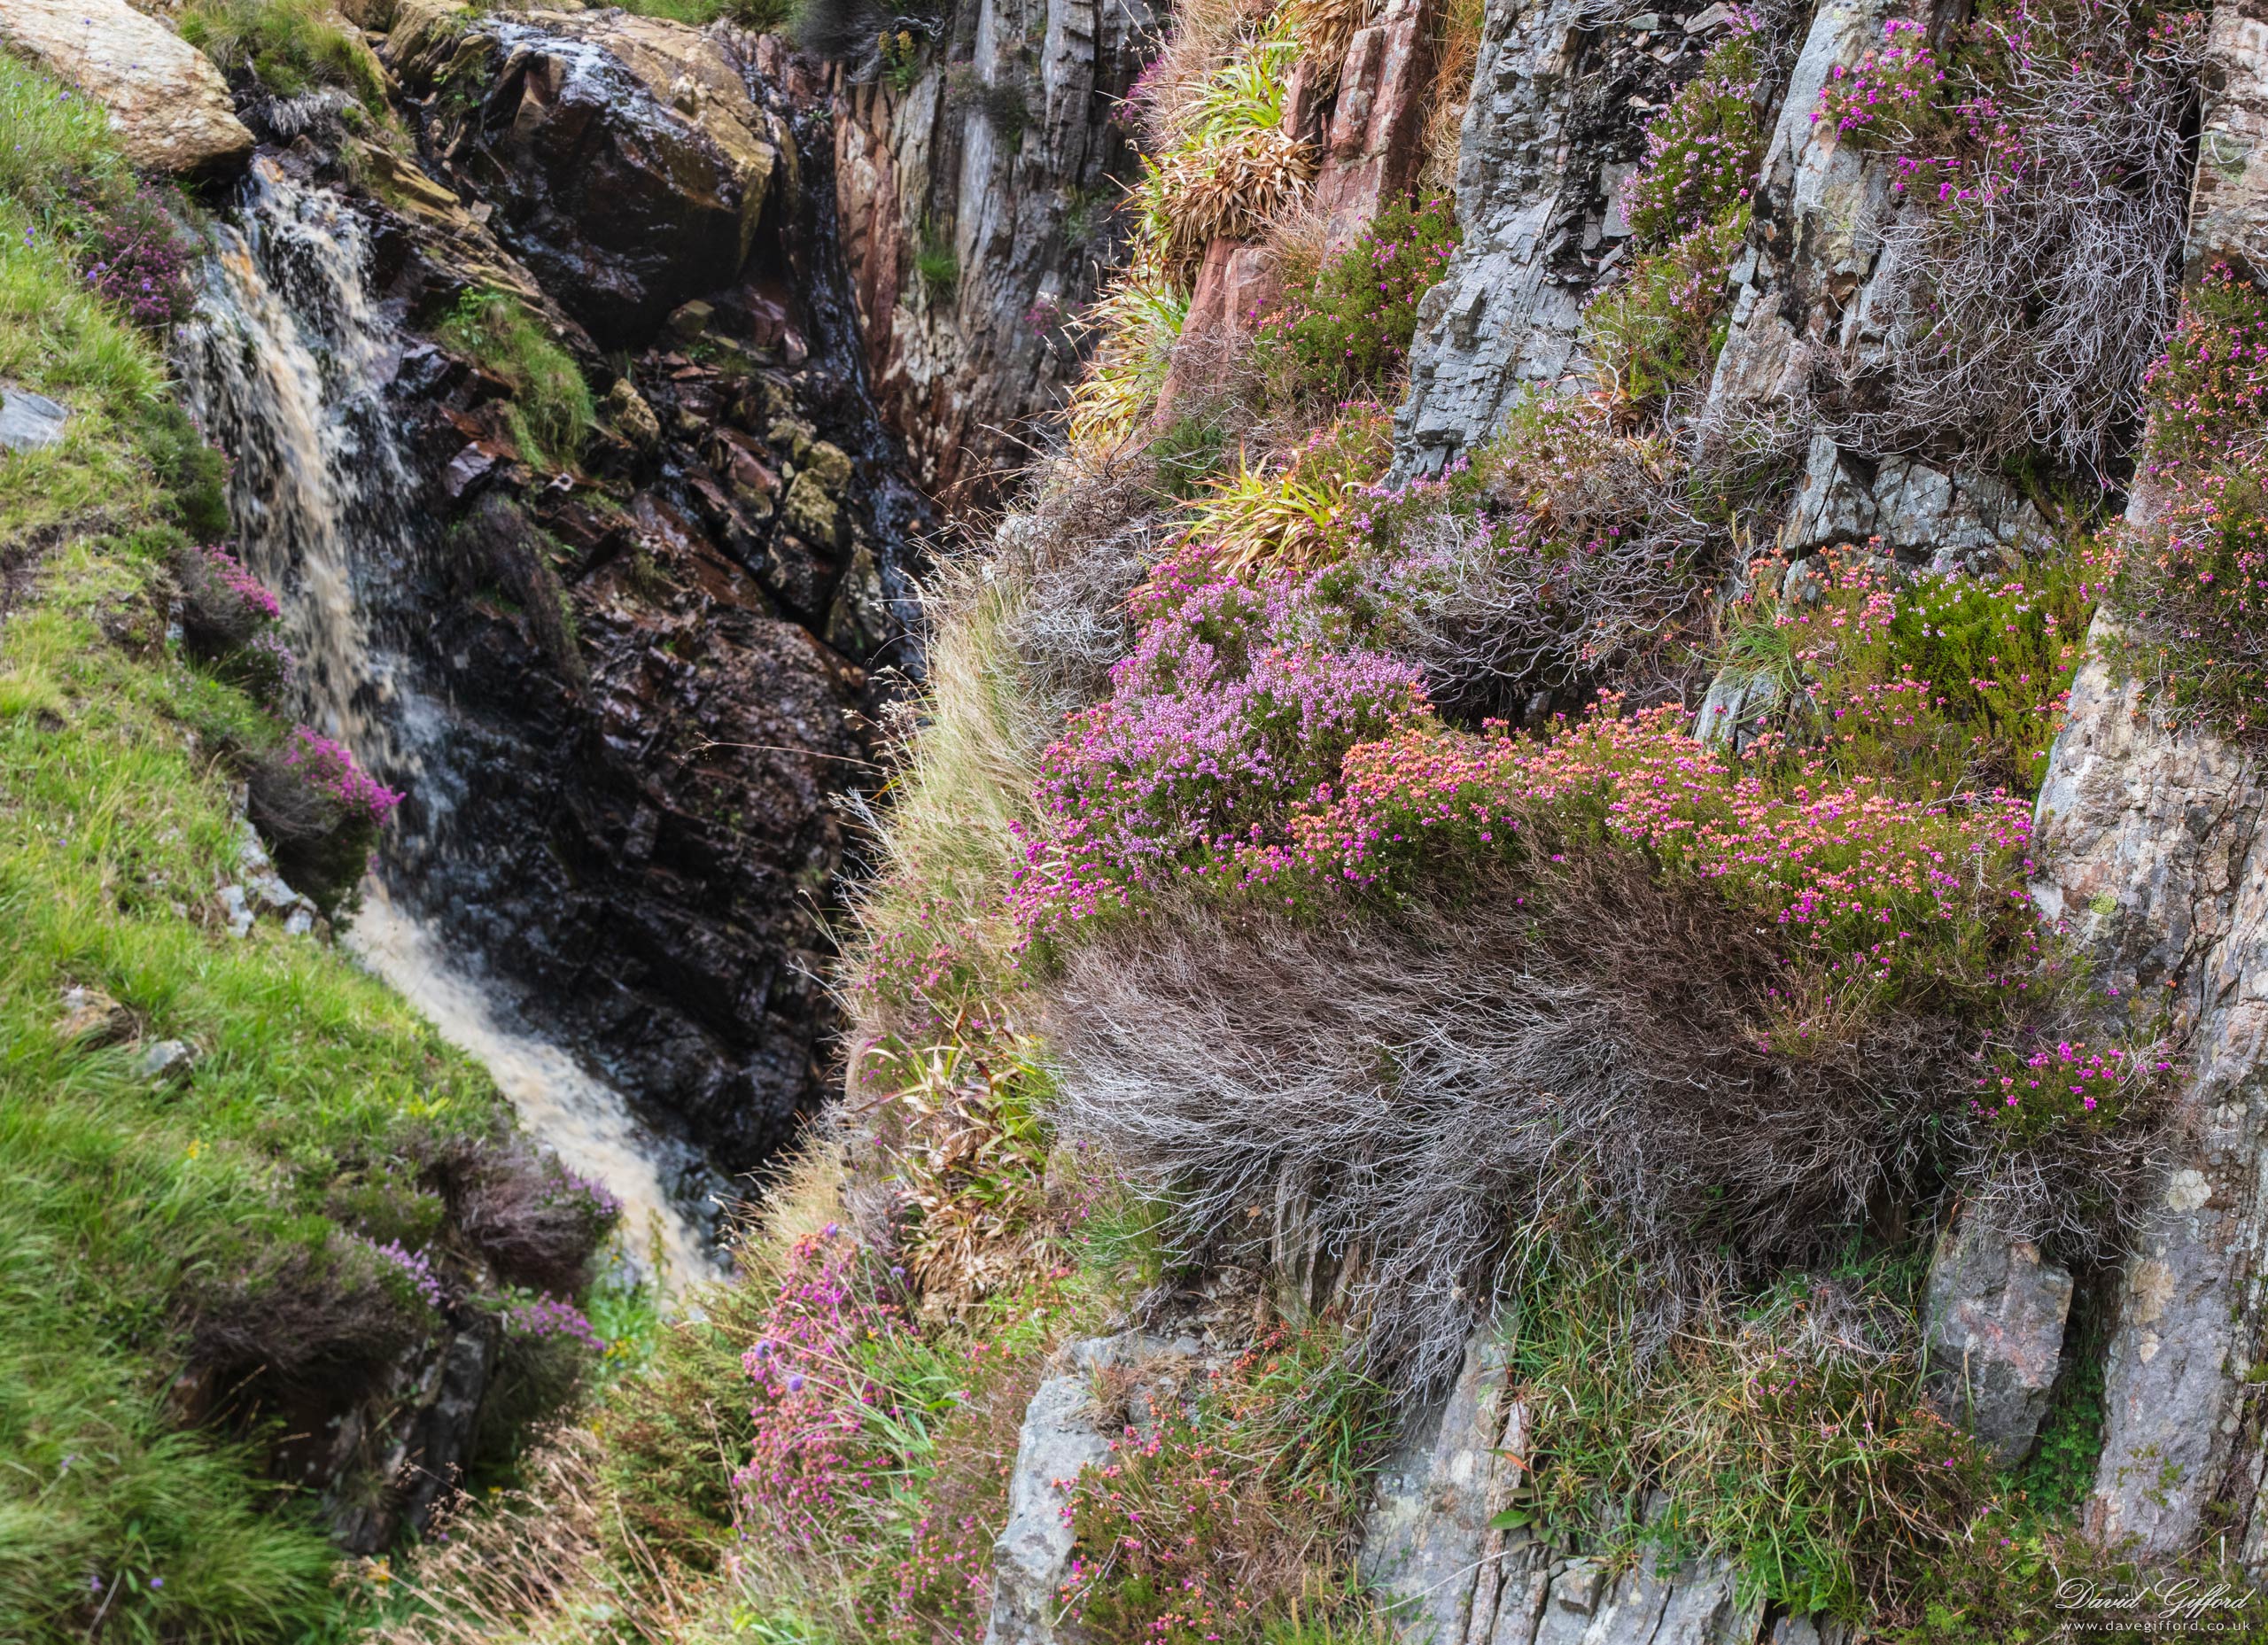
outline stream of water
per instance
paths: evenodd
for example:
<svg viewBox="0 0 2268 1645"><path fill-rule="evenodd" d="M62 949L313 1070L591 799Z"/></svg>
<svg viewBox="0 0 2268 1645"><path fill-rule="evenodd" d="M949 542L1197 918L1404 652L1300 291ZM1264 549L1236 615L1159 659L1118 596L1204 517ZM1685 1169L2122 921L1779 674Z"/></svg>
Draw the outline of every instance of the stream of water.
<svg viewBox="0 0 2268 1645"><path fill-rule="evenodd" d="M423 691L407 648L389 645L373 614L390 582L406 575L409 489L384 396L403 358L399 336L369 299L369 245L361 220L329 191L296 183L265 157L256 161L234 208L214 228L215 244L196 320L181 329L176 363L203 428L235 459L230 494L245 563L282 597L286 636L299 660L296 708L312 725L340 739L390 785L419 787L427 817L441 813L456 786L478 775L453 768L441 706ZM719 1272L703 1208L682 1204L683 1151L640 1122L621 1094L591 1075L563 1049L524 1028L485 976L478 956L459 953L388 888L383 857L345 943L361 961L416 1005L446 1039L485 1063L532 1133L576 1171L601 1182L623 1202L625 1239L635 1262L657 1251L668 1290Z"/></svg>

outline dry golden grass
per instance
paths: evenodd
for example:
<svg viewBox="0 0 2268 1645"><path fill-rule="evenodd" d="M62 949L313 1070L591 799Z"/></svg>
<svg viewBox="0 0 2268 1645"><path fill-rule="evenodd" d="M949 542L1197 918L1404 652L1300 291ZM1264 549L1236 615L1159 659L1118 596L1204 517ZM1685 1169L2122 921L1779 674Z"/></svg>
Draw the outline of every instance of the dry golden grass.
<svg viewBox="0 0 2268 1645"><path fill-rule="evenodd" d="M1443 12L1436 48L1436 63L1430 108L1423 136L1425 159L1420 168L1419 190L1422 197L1449 193L1454 190L1461 144L1462 126L1470 97L1485 19L1485 0L1450 0Z"/></svg>
<svg viewBox="0 0 2268 1645"><path fill-rule="evenodd" d="M1152 198L1151 217L1161 262L1184 284L1193 278L1209 244L1216 239L1249 240L1257 237L1274 216L1304 198L1317 167L1314 146L1278 128L1260 128L1239 131L1211 144L1178 150L1154 165L1144 187Z"/></svg>
<svg viewBox="0 0 2268 1645"><path fill-rule="evenodd" d="M1263 23L1270 9L1267 0L1187 0L1176 9L1175 27L1132 98L1141 130L1152 151L1164 151L1186 140L1195 108L1212 74Z"/></svg>
<svg viewBox="0 0 2268 1645"><path fill-rule="evenodd" d="M1290 0L1285 9L1291 27L1299 43L1300 54L1317 76L1317 92L1326 95L1337 85L1349 45L1356 33L1374 19L1379 9L1379 0Z"/></svg>

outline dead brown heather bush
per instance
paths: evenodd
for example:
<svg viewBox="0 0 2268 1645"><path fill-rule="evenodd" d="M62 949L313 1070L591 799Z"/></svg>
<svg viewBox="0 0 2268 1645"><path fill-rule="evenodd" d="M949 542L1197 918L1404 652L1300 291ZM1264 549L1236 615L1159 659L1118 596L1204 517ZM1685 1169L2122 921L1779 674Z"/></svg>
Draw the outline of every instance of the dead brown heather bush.
<svg viewBox="0 0 2268 1645"><path fill-rule="evenodd" d="M233 1384L257 1403L284 1389L312 1389L348 1401L384 1376L393 1358L417 1339L422 1323L414 1307L389 1282L382 1260L351 1244L338 1243L320 1252L296 1246L268 1250L249 1273L193 1295L187 1304L190 1364L210 1374L225 1398L234 1395Z"/></svg>
<svg viewBox="0 0 2268 1645"><path fill-rule="evenodd" d="M568 1177L555 1158L540 1153L523 1138L502 1140L459 1140L438 1154L431 1163L461 1236L508 1281L563 1295L579 1291L587 1279L590 1260L608 1232L609 1222L596 1214L593 1199Z"/></svg>
<svg viewBox="0 0 2268 1645"><path fill-rule="evenodd" d="M1461 900L1371 918L1233 917L1194 904L1107 930L1062 956L1042 1022L1060 1064L1059 1128L1171 1207L1171 1233L1183 1254L1199 1261L1296 1212L1324 1257L1353 1261L1350 1300L1370 1370L1423 1386L1446 1381L1524 1245L1555 1242L1563 1229L1597 1229L1655 1280L1666 1331L1687 1298L1819 1258L1885 1207L1917 1206L1956 1180L1986 1194L2016 1183L1969 1114L1974 1036L1956 1024L1800 980L1776 935L1706 886L1658 883L1635 855L1572 850L1565 865L1532 864L1530 878L1485 873ZM2033 1237L2101 1238L2101 1228L2070 1228L2097 1174L2131 1152L2123 1141L2034 1162L2045 1203L2007 1194L2006 1220Z"/></svg>
<svg viewBox="0 0 2268 1645"><path fill-rule="evenodd" d="M2079 472L2100 474L2140 421L2142 376L2173 322L2194 159L2187 134L2204 55L2202 23L2111 0L2061 9L2027 41L1989 49L2001 66L1988 91L2010 143L1973 145L1972 162L1940 179L1925 166L1908 184L1915 195L1956 186L1965 198L1908 199L1885 233L1870 305L1885 330L1882 343L1821 358L1829 426L1845 443L1879 452L1954 447L1974 462L2039 446Z"/></svg>

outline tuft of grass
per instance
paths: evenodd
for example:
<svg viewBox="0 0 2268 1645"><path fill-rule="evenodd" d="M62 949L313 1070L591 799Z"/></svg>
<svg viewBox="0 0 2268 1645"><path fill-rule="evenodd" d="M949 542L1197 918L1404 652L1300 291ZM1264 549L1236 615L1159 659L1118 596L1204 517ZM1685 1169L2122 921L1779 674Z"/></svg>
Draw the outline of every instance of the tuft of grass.
<svg viewBox="0 0 2268 1645"><path fill-rule="evenodd" d="M248 67L270 95L294 97L323 86L336 86L349 91L370 113L383 115L387 109L385 73L370 50L323 0L193 0L181 15L180 33L227 72Z"/></svg>
<svg viewBox="0 0 2268 1645"><path fill-rule="evenodd" d="M508 383L514 392L512 430L524 455L546 467L561 470L572 465L594 420L594 399L578 365L516 298L493 288L469 288L437 330L440 341Z"/></svg>

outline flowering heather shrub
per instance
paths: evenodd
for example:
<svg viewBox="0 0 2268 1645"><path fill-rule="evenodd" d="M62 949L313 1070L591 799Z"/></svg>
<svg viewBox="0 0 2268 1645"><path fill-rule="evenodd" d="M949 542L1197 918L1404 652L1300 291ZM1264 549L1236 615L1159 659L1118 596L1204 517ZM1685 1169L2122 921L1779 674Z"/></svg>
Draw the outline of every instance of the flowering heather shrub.
<svg viewBox="0 0 2268 1645"><path fill-rule="evenodd" d="M451 1150L439 1161L454 1220L466 1241L506 1279L520 1286L565 1293L579 1291L588 1280L590 1260L619 1218L619 1203L609 1190L569 1170L553 1155L515 1139L500 1143L468 1142Z"/></svg>
<svg viewBox="0 0 2268 1645"><path fill-rule="evenodd" d="M1661 250L1635 259L1626 278L1599 293L1588 306L1584 319L1585 341L1601 384L1625 415L1656 408L1675 391L1708 379L1728 326L1726 289L1728 273L1748 232L1750 213L1744 205L1689 229Z"/></svg>
<svg viewBox="0 0 2268 1645"><path fill-rule="evenodd" d="M2143 380L2152 403L2147 459L2151 471L2161 473L2223 462L2243 463L2256 460L2268 429L2268 294L2223 263L2211 268L2186 296L2181 314L2163 354L2151 365Z"/></svg>
<svg viewBox="0 0 2268 1645"><path fill-rule="evenodd" d="M399 1275L401 1284L428 1308L438 1313L444 1307L445 1295L439 1278L434 1274L427 1253L406 1250L398 1240L391 1240L382 1245L357 1236L357 1240Z"/></svg>
<svg viewBox="0 0 2268 1645"><path fill-rule="evenodd" d="M596 1353L603 1353L608 1345L596 1333L586 1315L570 1300L558 1299L545 1292L530 1295L524 1292L509 1300L500 1315L508 1333L536 1339L562 1338L571 1339Z"/></svg>
<svg viewBox="0 0 2268 1645"><path fill-rule="evenodd" d="M1764 133L1756 105L1759 78L1751 26L1744 25L1707 56L1697 76L1680 89L1667 108L1648 123L1645 159L1624 186L1625 219L1643 247L1666 246L1695 230L1719 222L1745 202L1760 156Z"/></svg>
<svg viewBox="0 0 2268 1645"><path fill-rule="evenodd" d="M2136 1116L2159 1092L2162 1078L2173 1066L2154 1045L2090 1047L2085 1042L2062 1038L2037 1043L2028 1053L2016 1049L2001 1054L1996 1071L1977 1077L1975 1106L2016 1136L2030 1138L2073 1124L2104 1129Z"/></svg>
<svg viewBox="0 0 2268 1645"><path fill-rule="evenodd" d="M1471 737L1418 724L1347 752L1342 780L1293 811L1284 842L1238 843L1216 873L1259 894L1294 905L1324 886L1385 887L1439 872L1445 853L1544 851L1554 857L1586 838L1642 852L1666 870L1712 883L1781 927L1791 946L1827 958L1831 971L1886 982L1920 971L1964 990L1977 984L1969 968L2000 942L2029 953L2031 804L2003 792L1950 800L1899 798L1872 774L1837 775L1814 762L1780 782L1739 766L1687 735L1681 710L1665 707L1623 718L1609 707L1536 741L1507 737L1500 726Z"/></svg>
<svg viewBox="0 0 2268 1645"><path fill-rule="evenodd" d="M1930 123L1946 77L1921 21L1893 19L1884 23L1884 44L1868 50L1855 66L1835 66L1811 115L1813 124L1825 122L1844 136L1874 147L1911 144Z"/></svg>
<svg viewBox="0 0 2268 1645"><path fill-rule="evenodd" d="M2195 715L2227 735L2251 734L2259 726L2264 687L2268 687L2268 496L2252 477L2215 469L2191 477L2146 529L2131 536L2114 604L2126 628L2115 644L2124 664L2153 679L2179 717Z"/></svg>
<svg viewBox="0 0 2268 1645"><path fill-rule="evenodd" d="M2268 423L2268 296L2223 265L2211 269L2191 293L2165 353L2150 369L2151 423L2145 471L2158 489L2158 507L2146 526L2124 532L2124 563L2113 601L2123 629L2115 644L2122 663L2154 680L2179 714L2195 713L2225 734L2254 732L2264 685L2268 685L2268 500L2256 475Z"/></svg>
<svg viewBox="0 0 2268 1645"><path fill-rule="evenodd" d="M888 1414L888 1392L865 1370L858 1355L863 1345L902 1331L897 1307L877 1298L863 1248L839 1227L833 1225L800 1239L790 1253L761 1337L744 1354L743 1367L756 1387L750 1455L733 1479L748 1517L763 1532L805 1552L829 1546L852 1532L851 1505L882 1493L895 1461L867 1428L866 1416Z"/></svg>
<svg viewBox="0 0 2268 1645"><path fill-rule="evenodd" d="M2202 17L2106 0L2044 12L2022 0L1974 25L1949 74L1935 125L1898 135L1897 189L1937 208L1900 211L1886 227L1873 307L1889 320L1884 342L1845 361L1822 355L1823 404L1834 410L1833 431L1845 446L1875 450L1962 449L1971 462L2037 448L2082 472L2104 477L2141 411L2141 376L2173 320L2194 162L2189 145L2205 36Z"/></svg>
<svg viewBox="0 0 2268 1645"><path fill-rule="evenodd" d="M1334 780L1346 750L1418 718L1426 703L1417 671L1382 653L1333 646L1327 633L1334 617L1310 582L1281 578L1259 589L1213 571L1203 549L1193 547L1161 565L1136 601L1144 625L1133 652L1114 669L1111 699L1074 717L1045 757L1038 791L1041 826L1027 834L1013 902L1031 927L1042 930L1224 868L1239 848L1279 843L1288 809Z"/></svg>
<svg viewBox="0 0 2268 1645"><path fill-rule="evenodd" d="M1438 198L1420 203L1400 199L1384 209L1346 250L1326 260L1310 290L1292 294L1284 309L1266 321L1255 335L1261 352L1289 358L1308 392L1336 398L1388 384L1402 374L1415 330L1418 299L1441 279L1446 263L1462 239L1452 202Z"/></svg>
<svg viewBox="0 0 2268 1645"><path fill-rule="evenodd" d="M1885 559L1843 547L1814 560L1829 581L1814 597L1781 601L1776 565L1756 579L1766 586L1732 611L1736 639L1728 667L1778 673L1783 691L1775 722L1787 741L1755 751L1763 759L1823 757L1840 772L1898 773L1910 788L1956 791L2001 786L2025 795L2037 792L2095 606L2117 569L2109 546L2087 539L2000 578L1893 573Z"/></svg>
<svg viewBox="0 0 2268 1645"><path fill-rule="evenodd" d="M1067 1616L1098 1645L1185 1645L1257 1636L1265 1624L1286 1620L1302 1597L1313 1606L1317 1580L1342 1579L1366 1480L1386 1429L1379 1390L1352 1375L1320 1330L1293 1338L1278 1329L1192 1392L1165 1391L1154 1411L1122 1410L1107 1460L1082 1470L1066 1509L1078 1541L1060 1595ZM1104 1393L1127 1371L1099 1372Z"/></svg>
<svg viewBox="0 0 2268 1645"><path fill-rule="evenodd" d="M349 747L302 724L294 728L282 760L294 769L307 787L328 796L342 808L349 819L366 822L374 827L384 824L406 796L384 786L360 765Z"/></svg>
<svg viewBox="0 0 2268 1645"><path fill-rule="evenodd" d="M279 629L280 604L278 598L228 550L217 544L176 551L172 561L182 592L181 627L183 648L190 656L214 665L217 672L270 708L276 704L296 670L296 659Z"/></svg>
<svg viewBox="0 0 2268 1645"><path fill-rule="evenodd" d="M195 300L186 276L190 255L167 208L164 196L146 182L136 182L131 193L118 198L105 198L89 189L81 190L81 205L91 219L80 252L84 276L97 294L123 309L136 324L159 330L189 315Z"/></svg>
<svg viewBox="0 0 2268 1645"><path fill-rule="evenodd" d="M198 550L225 587L235 596L246 615L255 622L276 620L282 613L276 595L245 568L229 550L217 545L206 545Z"/></svg>

